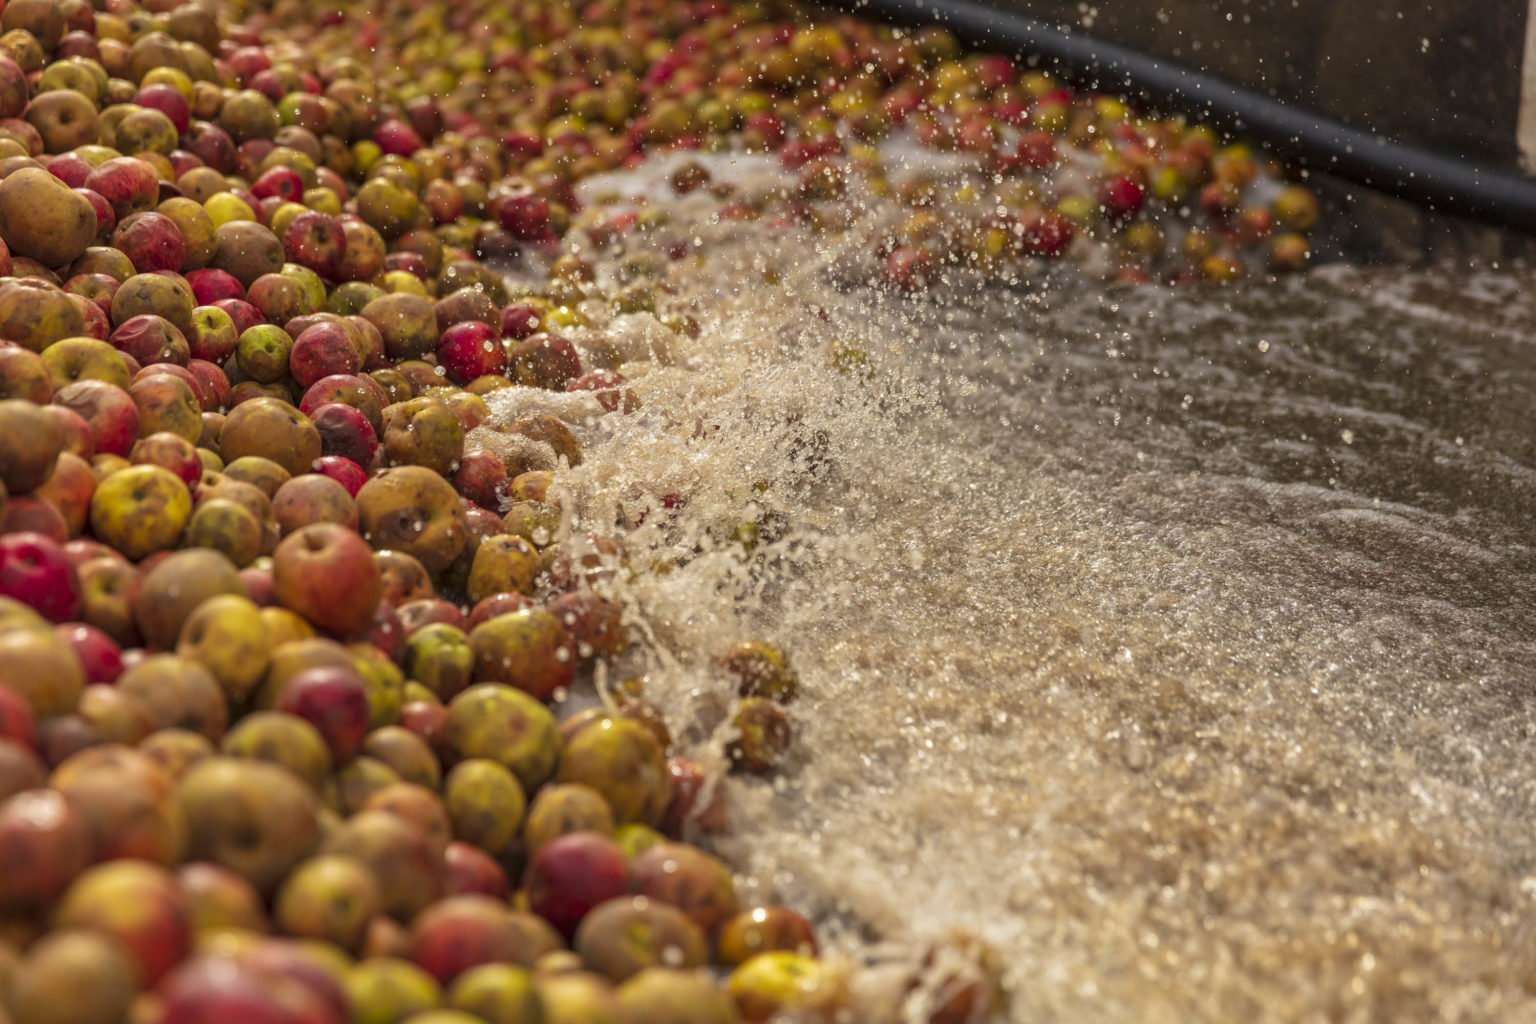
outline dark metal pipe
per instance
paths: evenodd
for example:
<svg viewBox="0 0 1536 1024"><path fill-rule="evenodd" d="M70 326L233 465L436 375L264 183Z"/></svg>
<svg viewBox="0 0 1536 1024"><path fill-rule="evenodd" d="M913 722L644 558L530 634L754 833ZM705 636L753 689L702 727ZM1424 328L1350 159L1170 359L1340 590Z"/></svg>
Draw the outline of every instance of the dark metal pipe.
<svg viewBox="0 0 1536 1024"><path fill-rule="evenodd" d="M1318 170L1431 209L1536 235L1536 180L1397 142L1277 100L1210 75L1084 35L1060 31L1030 17L966 0L829 0L832 7L869 14L903 26L942 25L973 46L1011 54L1035 67L1050 63L1069 76L1104 91L1143 91L1155 97L1159 106L1213 118L1262 141L1300 167Z"/></svg>

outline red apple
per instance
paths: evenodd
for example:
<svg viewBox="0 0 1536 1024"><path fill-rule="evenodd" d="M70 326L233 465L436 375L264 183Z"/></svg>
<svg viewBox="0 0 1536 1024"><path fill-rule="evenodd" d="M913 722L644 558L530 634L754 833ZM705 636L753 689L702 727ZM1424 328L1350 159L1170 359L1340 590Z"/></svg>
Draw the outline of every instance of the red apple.
<svg viewBox="0 0 1536 1024"><path fill-rule="evenodd" d="M574 935L577 927L588 912L602 902L629 893L633 884L630 869L622 850L611 837L595 832L581 831L560 836L544 846L529 865L526 878L526 889L529 908L549 922L569 941Z"/></svg>
<svg viewBox="0 0 1536 1024"><path fill-rule="evenodd" d="M445 862L447 870L446 889L448 895L481 895L505 902L510 893L510 884L505 871L497 861L480 848L465 842L450 842L445 853Z"/></svg>
<svg viewBox="0 0 1536 1024"><path fill-rule="evenodd" d="M122 650L118 643L97 627L81 623L68 623L56 627L56 631L70 646L82 666L88 684L114 683L124 670Z"/></svg>
<svg viewBox="0 0 1536 1024"><path fill-rule="evenodd" d="M461 385L481 376L502 373L507 365L508 359L506 350L494 331L480 320L466 320L447 327L439 336L436 353L439 366L445 369L450 380Z"/></svg>
<svg viewBox="0 0 1536 1024"><path fill-rule="evenodd" d="M62 544L40 534L23 532L0 536L0 595L20 601L54 622L64 622L74 617L81 605L81 586L78 574L63 549Z"/></svg>
<svg viewBox="0 0 1536 1024"><path fill-rule="evenodd" d="M13 742L35 752L37 748L37 734L35 717L27 700L18 691L0 684L0 741Z"/></svg>
<svg viewBox="0 0 1536 1024"><path fill-rule="evenodd" d="M504 903L482 895L464 895L445 898L421 913L411 926L411 960L445 985L464 972L478 966L494 963L511 963L531 967L540 955L560 948L561 942L547 924L527 914L509 910Z"/></svg>
<svg viewBox="0 0 1536 1024"><path fill-rule="evenodd" d="M358 674L348 667L319 666L299 673L284 684L277 700L277 710L303 718L316 728L325 740L335 764L341 765L361 750L370 726L370 711L367 688Z"/></svg>
<svg viewBox="0 0 1536 1024"><path fill-rule="evenodd" d="M95 444L90 425L77 413L60 405L49 405L44 408L54 421L64 439L64 450L86 460L91 459L95 454Z"/></svg>
<svg viewBox="0 0 1536 1024"><path fill-rule="evenodd" d="M495 511L501 510L510 483L504 463L499 455L483 449L474 449L464 453L460 459L458 468L453 477L453 484L459 494L484 509Z"/></svg>
<svg viewBox="0 0 1536 1024"><path fill-rule="evenodd" d="M211 305L223 300L243 300L245 296L245 289L233 275L221 269L207 268L189 272L185 277L192 288L195 299L200 306Z"/></svg>
<svg viewBox="0 0 1536 1024"><path fill-rule="evenodd" d="M169 118L179 135L187 131L191 118L191 108L186 98L176 87L166 84L152 84L141 88L132 101L142 107L158 110Z"/></svg>
<svg viewBox="0 0 1536 1024"><path fill-rule="evenodd" d="M330 402L315 409L310 415L320 433L323 453L327 456L339 457L358 465L371 465L378 448L378 439L373 426L363 412L353 406L337 402Z"/></svg>
<svg viewBox="0 0 1536 1024"><path fill-rule="evenodd" d="M61 893L90 862L92 855L90 832L84 820L62 795L54 790L39 789L21 792L0 803L0 907L44 907Z"/></svg>
<svg viewBox="0 0 1536 1024"><path fill-rule="evenodd" d="M298 980L252 969L227 955L207 954L188 961L166 979L160 990L159 1024L289 1024L346 1024L346 1018L310 987Z"/></svg>
<svg viewBox="0 0 1536 1024"><path fill-rule="evenodd" d="M372 619L383 593L382 582L369 545L352 530L332 523L320 523L302 528L284 539L273 553L273 573L275 593L280 603L298 613L323 630L343 637L360 629Z"/></svg>
<svg viewBox="0 0 1536 1024"><path fill-rule="evenodd" d="M93 379L82 379L66 386L55 393L53 402L79 414L90 426L96 453L126 456L139 436L140 415L136 404L126 391L104 381Z"/></svg>
<svg viewBox="0 0 1536 1024"><path fill-rule="evenodd" d="M343 485L354 498L368 480L367 472L356 462L344 457L324 454L316 463L315 471L336 480Z"/></svg>
<svg viewBox="0 0 1536 1024"><path fill-rule="evenodd" d="M161 431L142 438L134 444L129 454L129 461L135 464L157 465L170 471L190 487L198 483L203 475L204 468L196 447L184 437L165 431Z"/></svg>
<svg viewBox="0 0 1536 1024"><path fill-rule="evenodd" d="M330 376L356 374L360 367L359 355L347 331L340 325L328 322L320 322L307 327L295 337L289 359L289 372L300 386L307 389L322 379Z"/></svg>

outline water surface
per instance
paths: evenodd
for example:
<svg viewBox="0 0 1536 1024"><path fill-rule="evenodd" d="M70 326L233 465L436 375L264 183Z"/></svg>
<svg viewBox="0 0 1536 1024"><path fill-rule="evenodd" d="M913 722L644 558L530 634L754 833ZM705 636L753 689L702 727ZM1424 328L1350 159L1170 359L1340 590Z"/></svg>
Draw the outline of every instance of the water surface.
<svg viewBox="0 0 1536 1024"><path fill-rule="evenodd" d="M774 781L730 776L733 833L718 843L749 895L786 900L817 916L829 944L863 960L902 956L952 927L980 934L1000 951L1018 1021L1536 1021L1531 822L1536 808L1536 358L1531 273L1323 269L1299 279L1220 288L983 287L956 274L931 301L900 299L849 283L862 254L794 231L677 222L707 256L675 262L667 280L703 327L699 339L669 338L669 360L635 367L646 409L584 431L590 458L568 478L582 527L645 518L629 536L632 564L666 567L613 587L644 637L650 693L670 711L684 748L719 768L724 685L704 655L742 636L768 636L788 649L804 683L792 761ZM748 556L728 536L756 516L766 539ZM670 518L656 502L667 492L688 497Z"/></svg>

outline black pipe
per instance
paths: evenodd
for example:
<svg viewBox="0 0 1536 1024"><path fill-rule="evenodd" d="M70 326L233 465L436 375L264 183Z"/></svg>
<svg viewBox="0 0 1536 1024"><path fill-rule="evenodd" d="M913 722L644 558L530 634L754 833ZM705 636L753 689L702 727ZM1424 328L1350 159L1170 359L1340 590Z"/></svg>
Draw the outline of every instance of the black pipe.
<svg viewBox="0 0 1536 1024"><path fill-rule="evenodd" d="M1217 77L1086 36L1060 31L1030 17L965 0L829 0L830 5L876 16L891 23L909 26L940 24L970 45L1012 55L1035 66L1043 58L1102 92L1141 90L1157 98L1158 106L1213 118L1256 138L1301 167L1322 171L1430 209L1536 235L1536 180L1400 143L1235 85Z"/></svg>

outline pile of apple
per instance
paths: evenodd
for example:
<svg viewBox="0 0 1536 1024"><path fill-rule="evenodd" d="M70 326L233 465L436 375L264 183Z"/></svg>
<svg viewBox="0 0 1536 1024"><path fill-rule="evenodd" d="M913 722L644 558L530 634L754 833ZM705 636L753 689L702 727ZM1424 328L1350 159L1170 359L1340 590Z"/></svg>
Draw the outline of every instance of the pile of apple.
<svg viewBox="0 0 1536 1024"><path fill-rule="evenodd" d="M773 154L790 178L790 186L768 195L722 195L721 217L841 231L876 199L900 214L861 241L881 265L871 277L903 291L925 291L953 266L1010 282L1067 262L1116 283L1227 281L1254 274L1300 271L1311 259L1307 235L1319 219L1318 203L1307 187L1285 183L1285 168L1245 144L1223 139L1210 126L1155 115L1118 97L1080 92L999 54L967 53L940 26L909 32L789 3L638 0L593 0L583 5L552 5L539 0L499 4L390 4L370 15L329 14L300 0L276 3L270 24L291 26L285 34L268 31L299 62L304 52L349 53L398 96L414 126L439 142L468 140L470 164L493 175L507 168L549 202L557 228L569 220L603 246L628 231L657 226L664 212L574 210L572 185L596 173L635 166L658 150ZM459 243L492 255L504 252L504 241L478 234ZM482 147L485 113L500 150ZM938 169L912 152L939 156Z"/></svg>
<svg viewBox="0 0 1536 1024"><path fill-rule="evenodd" d="M700 845L728 826L720 780L675 748L666 717L630 679L585 712L562 710L603 660L620 669L630 636L610 588L627 570L622 523L571 523L557 475L582 461L581 424L542 414L495 422L485 396L510 388L582 396L597 416L630 416L641 403L617 349L594 342L614 315L652 317L659 332L698 330L667 290L666 267L696 250L656 206L577 204L578 184L668 150L773 152L793 187L741 195L692 161L671 175L673 193L708 191L718 216L813 232L868 230L847 211L850 181L889 207L867 246L885 286L919 292L951 264L1005 276L1097 246L1115 279L1230 279L1251 266L1301 267L1317 203L1301 188L1273 187L1256 155L1197 126L1145 116L1110 98L1076 95L995 55L963 54L942 29L906 35L848 18L722 0L469 3L387 0L363 11L288 2L237 18L179 0L7 0L0 19L0 1021L22 1024L487 1024L880 1019L791 909L739 906L729 869ZM746 640L710 662L730 708L719 763L768 775L790 751L795 675L775 646ZM916 964L887 1008L912 1021L989 1020L1002 997L984 950L958 937ZM893 130L922 148L967 153L971 179L888 175ZM624 258L622 284L594 273L594 253Z"/></svg>

